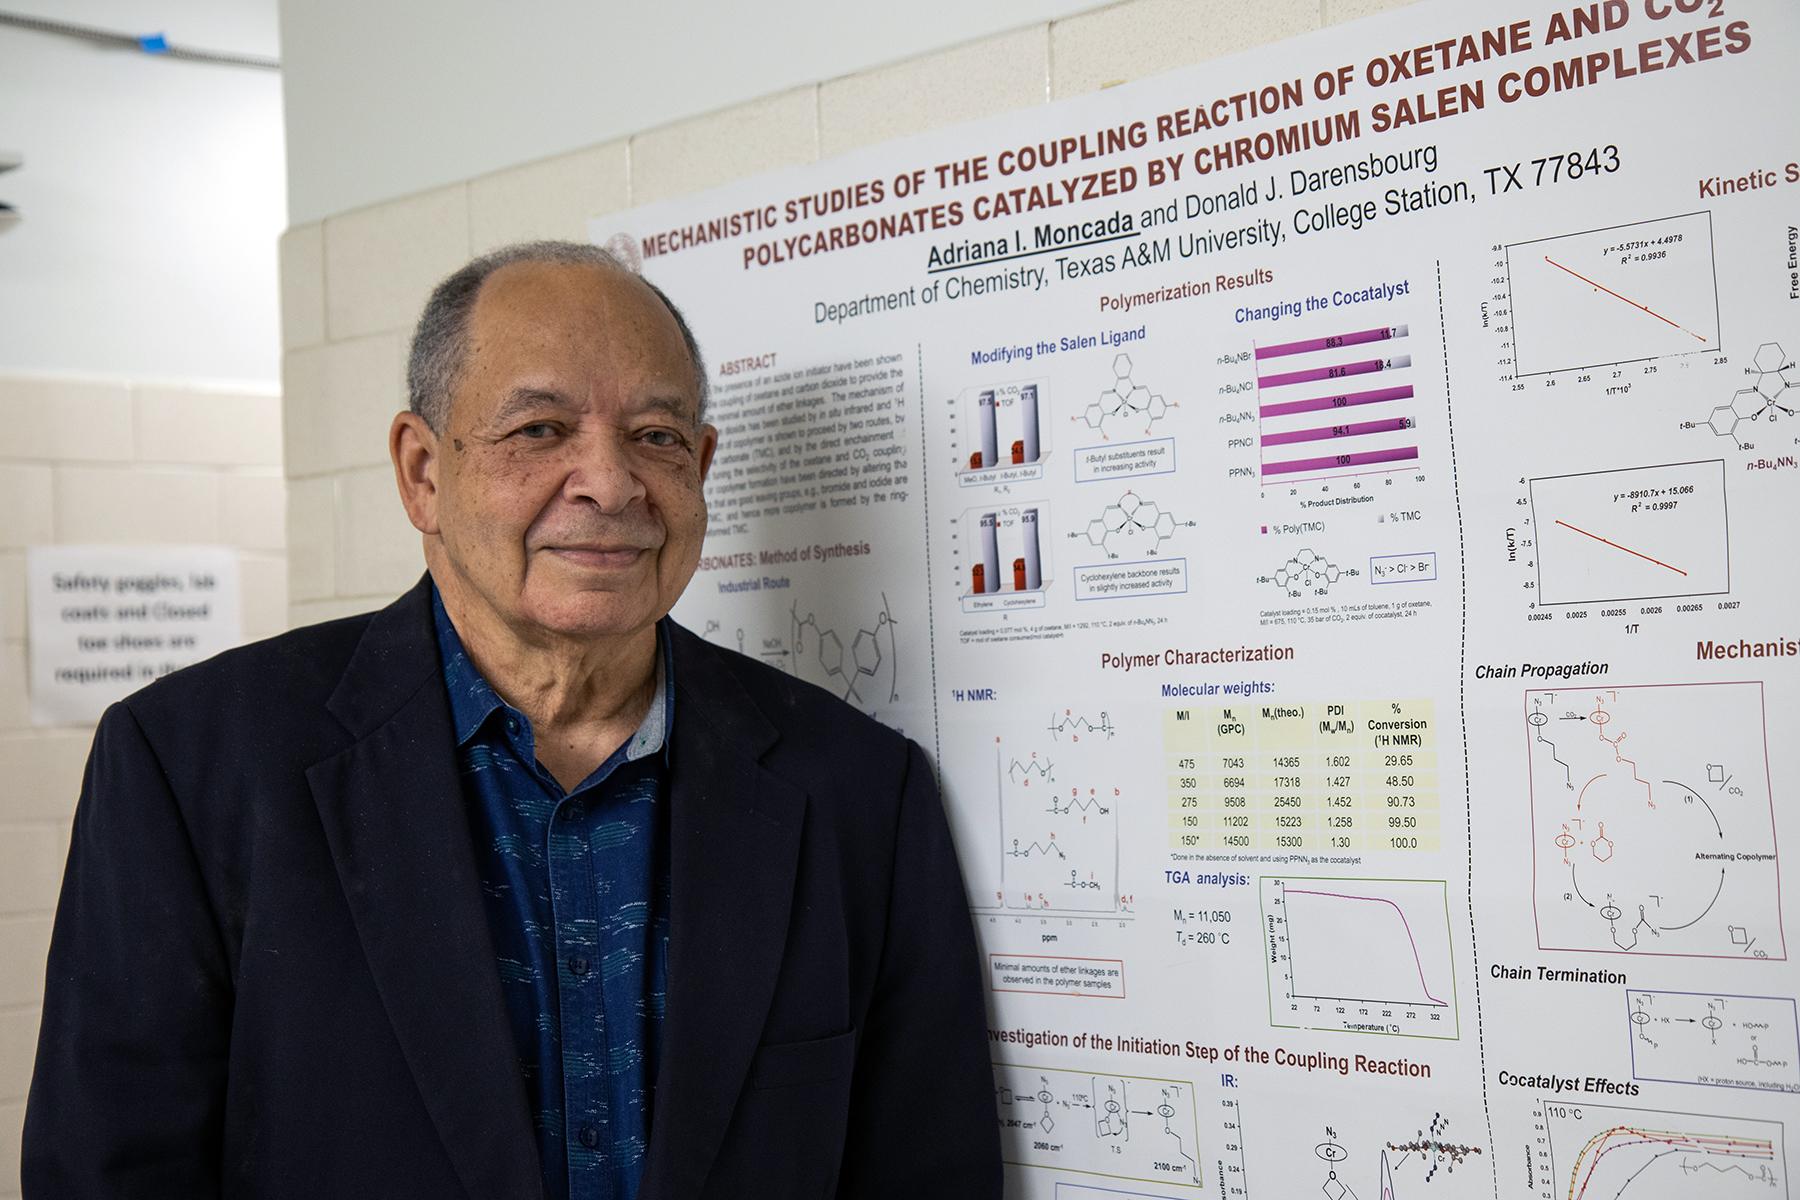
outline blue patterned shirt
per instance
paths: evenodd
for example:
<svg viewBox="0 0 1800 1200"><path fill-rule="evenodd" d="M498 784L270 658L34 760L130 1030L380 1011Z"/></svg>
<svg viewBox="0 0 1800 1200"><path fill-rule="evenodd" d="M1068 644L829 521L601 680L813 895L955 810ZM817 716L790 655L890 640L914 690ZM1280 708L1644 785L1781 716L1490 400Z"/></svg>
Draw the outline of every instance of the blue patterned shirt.
<svg viewBox="0 0 1800 1200"><path fill-rule="evenodd" d="M673 719L670 639L660 630L656 693L649 713L635 734L577 787L567 793L536 758L532 726L526 716L503 701L477 671L434 591L438 641L452 712L462 783L501 981L533 1119L548 1200L631 1200L639 1189L649 1132L664 1010L668 926L667 745Z"/></svg>

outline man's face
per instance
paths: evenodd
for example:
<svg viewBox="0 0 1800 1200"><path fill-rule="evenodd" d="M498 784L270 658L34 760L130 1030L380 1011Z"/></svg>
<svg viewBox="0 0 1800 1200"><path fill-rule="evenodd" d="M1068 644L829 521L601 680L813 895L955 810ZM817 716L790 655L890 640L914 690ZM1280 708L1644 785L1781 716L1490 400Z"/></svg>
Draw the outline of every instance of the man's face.
<svg viewBox="0 0 1800 1200"><path fill-rule="evenodd" d="M674 318L636 277L599 267L522 263L496 270L483 285L471 314L465 368L433 456L436 545L427 548L440 587L489 610L528 643L552 636L587 638L627 636L646 630L670 610L696 568L707 523L702 486L716 443L716 431L699 423L696 376Z"/></svg>

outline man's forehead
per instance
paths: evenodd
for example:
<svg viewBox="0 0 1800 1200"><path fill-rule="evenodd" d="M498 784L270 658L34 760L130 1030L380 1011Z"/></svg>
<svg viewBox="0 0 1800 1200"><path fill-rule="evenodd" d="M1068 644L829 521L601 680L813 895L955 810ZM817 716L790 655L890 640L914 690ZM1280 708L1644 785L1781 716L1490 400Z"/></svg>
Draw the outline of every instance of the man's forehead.
<svg viewBox="0 0 1800 1200"><path fill-rule="evenodd" d="M679 401L691 420L699 406L694 367L678 325L669 310L645 284L626 271L599 265L526 262L499 268L483 284L470 315L468 335L471 368L464 385L483 382L483 390L500 389L503 400L525 386L549 390L548 378L534 384L492 376L495 370L507 376L568 368L598 368L636 375L658 395ZM569 387L582 381L565 379L560 386Z"/></svg>
<svg viewBox="0 0 1800 1200"><path fill-rule="evenodd" d="M471 315L475 329L522 316L538 322L555 316L574 322L591 321L624 327L634 326L645 333L666 332L680 342L680 331L667 309L641 280L627 271L598 264L525 261L506 265L494 271L480 286Z"/></svg>

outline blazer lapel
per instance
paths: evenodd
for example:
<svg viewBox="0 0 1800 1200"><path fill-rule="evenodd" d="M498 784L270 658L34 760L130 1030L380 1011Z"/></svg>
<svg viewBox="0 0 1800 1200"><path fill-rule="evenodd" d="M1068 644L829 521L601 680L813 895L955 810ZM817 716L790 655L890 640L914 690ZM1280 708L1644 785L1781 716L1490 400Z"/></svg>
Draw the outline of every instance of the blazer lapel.
<svg viewBox="0 0 1800 1200"><path fill-rule="evenodd" d="M778 735L709 645L671 623L675 639L676 714L671 759L671 922L665 1021L651 1140L641 1196L697 1196L717 1154L755 1052L784 957L806 801L805 794L762 768L758 760Z"/></svg>
<svg viewBox="0 0 1800 1200"><path fill-rule="evenodd" d="M536 1200L542 1196L541 1170L481 896L453 745L451 720L431 618L429 582L424 582L374 618L328 707L358 740L349 749L310 768L308 778L336 866L373 976L399 1043L443 1144L470 1196L478 1200Z"/></svg>

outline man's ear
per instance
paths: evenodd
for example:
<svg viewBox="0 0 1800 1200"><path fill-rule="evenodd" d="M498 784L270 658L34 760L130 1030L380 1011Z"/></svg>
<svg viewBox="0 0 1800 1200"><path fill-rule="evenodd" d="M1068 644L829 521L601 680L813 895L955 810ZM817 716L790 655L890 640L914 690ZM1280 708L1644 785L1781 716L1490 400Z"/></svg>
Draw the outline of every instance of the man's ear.
<svg viewBox="0 0 1800 1200"><path fill-rule="evenodd" d="M709 472L712 461L718 445L718 430L710 424L702 424L700 431L699 463L701 480L704 482Z"/></svg>
<svg viewBox="0 0 1800 1200"><path fill-rule="evenodd" d="M389 448L401 500L411 522L420 532L429 536L439 533L438 504L438 438L423 417L410 411L402 411L395 415L389 431Z"/></svg>

